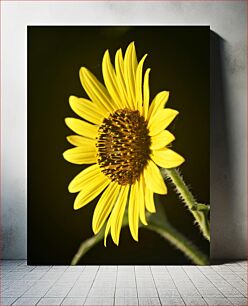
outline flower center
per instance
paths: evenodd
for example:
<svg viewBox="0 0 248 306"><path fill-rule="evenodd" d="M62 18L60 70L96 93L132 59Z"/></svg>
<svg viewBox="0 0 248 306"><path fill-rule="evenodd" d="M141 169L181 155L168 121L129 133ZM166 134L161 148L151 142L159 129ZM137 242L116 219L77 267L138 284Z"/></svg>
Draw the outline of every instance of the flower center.
<svg viewBox="0 0 248 306"><path fill-rule="evenodd" d="M148 134L147 124L144 117L140 116L139 111L134 111L126 109L122 109L114 112L114 113L104 120L98 131L99 134L97 138L98 158L98 162L102 172L106 175L113 181L117 182L121 185L133 184L139 177L146 164L150 154L150 146L151 142L150 137Z"/></svg>

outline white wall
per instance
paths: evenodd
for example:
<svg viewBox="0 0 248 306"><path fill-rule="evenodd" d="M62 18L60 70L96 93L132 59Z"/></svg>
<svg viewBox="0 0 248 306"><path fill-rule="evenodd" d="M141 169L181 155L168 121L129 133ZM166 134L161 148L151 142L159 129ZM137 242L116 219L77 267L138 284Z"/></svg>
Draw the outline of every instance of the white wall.
<svg viewBox="0 0 248 306"><path fill-rule="evenodd" d="M212 107L211 192L211 258L245 258L247 249L246 238L247 229L246 224L246 152L247 145L246 130L246 111L247 105L246 74L246 1L235 1L175 1L127 2L53 1L2 1L2 25L1 29L2 49L1 57L2 69L2 155L2 186L1 225L3 232L3 257L15 259L26 258L27 230L27 188L26 184L27 176L26 168L27 126L27 25L72 25L95 24L142 25L146 24L179 25L210 25L212 30L219 35L222 39L217 40L212 54L214 58L212 64Z"/></svg>

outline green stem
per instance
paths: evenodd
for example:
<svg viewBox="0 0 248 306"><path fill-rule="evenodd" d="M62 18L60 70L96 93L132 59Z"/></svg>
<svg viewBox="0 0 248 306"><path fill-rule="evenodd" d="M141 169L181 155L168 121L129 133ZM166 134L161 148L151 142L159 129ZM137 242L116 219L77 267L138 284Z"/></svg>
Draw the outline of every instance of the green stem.
<svg viewBox="0 0 248 306"><path fill-rule="evenodd" d="M85 254L95 245L99 242L104 239L105 227L103 227L99 233L95 235L81 243L81 244L77 252L74 256L71 262L71 265L76 265ZM128 219L127 214L125 214L123 219L122 228L128 225Z"/></svg>
<svg viewBox="0 0 248 306"><path fill-rule="evenodd" d="M195 221L198 225L203 235L206 239L210 241L210 229L208 217L208 209L202 210L202 207L209 207L205 205L197 203L182 177L177 169L161 169L162 174L168 178L172 181L176 188L177 193L181 196L180 197L186 205L190 212L191 212L195 219Z"/></svg>
<svg viewBox="0 0 248 306"><path fill-rule="evenodd" d="M97 235L93 236L85 241L81 243L81 244L77 252L74 256L71 262L71 265L77 265L79 261L90 249L104 238L104 231L100 231Z"/></svg>
<svg viewBox="0 0 248 306"><path fill-rule="evenodd" d="M167 221L162 224L156 221L155 217L150 220L149 226L146 227L146 229L151 230L157 233L167 240L178 249L184 253L194 264L200 265L204 265L208 264L208 260L206 256L190 241L184 236L180 233Z"/></svg>

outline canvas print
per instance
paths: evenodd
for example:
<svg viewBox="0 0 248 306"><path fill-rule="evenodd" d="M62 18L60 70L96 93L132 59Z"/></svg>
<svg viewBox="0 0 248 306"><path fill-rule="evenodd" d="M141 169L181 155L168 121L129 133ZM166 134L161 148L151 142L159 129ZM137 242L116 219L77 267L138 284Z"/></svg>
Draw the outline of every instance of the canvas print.
<svg viewBox="0 0 248 306"><path fill-rule="evenodd" d="M76 26L28 26L28 264L188 264L205 265L209 263L210 229L209 148L209 41L210 29L206 26Z"/></svg>

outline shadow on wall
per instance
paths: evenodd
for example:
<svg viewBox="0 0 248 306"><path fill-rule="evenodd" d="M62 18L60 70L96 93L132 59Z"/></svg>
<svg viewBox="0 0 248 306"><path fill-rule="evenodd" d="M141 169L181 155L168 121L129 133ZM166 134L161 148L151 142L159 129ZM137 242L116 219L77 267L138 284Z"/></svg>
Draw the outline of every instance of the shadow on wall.
<svg viewBox="0 0 248 306"><path fill-rule="evenodd" d="M235 206L233 194L234 176L233 167L231 157L231 149L230 128L229 115L227 107L228 103L226 94L227 90L224 67L225 49L225 40L211 30L210 37L210 115L210 133L211 137L210 142L210 153L211 161L210 165L211 193L210 197L211 201L211 249L210 253L212 263L220 260L223 262L231 258L237 257L238 250L237 249L240 238L239 225L235 217ZM231 240L234 244L229 244Z"/></svg>

